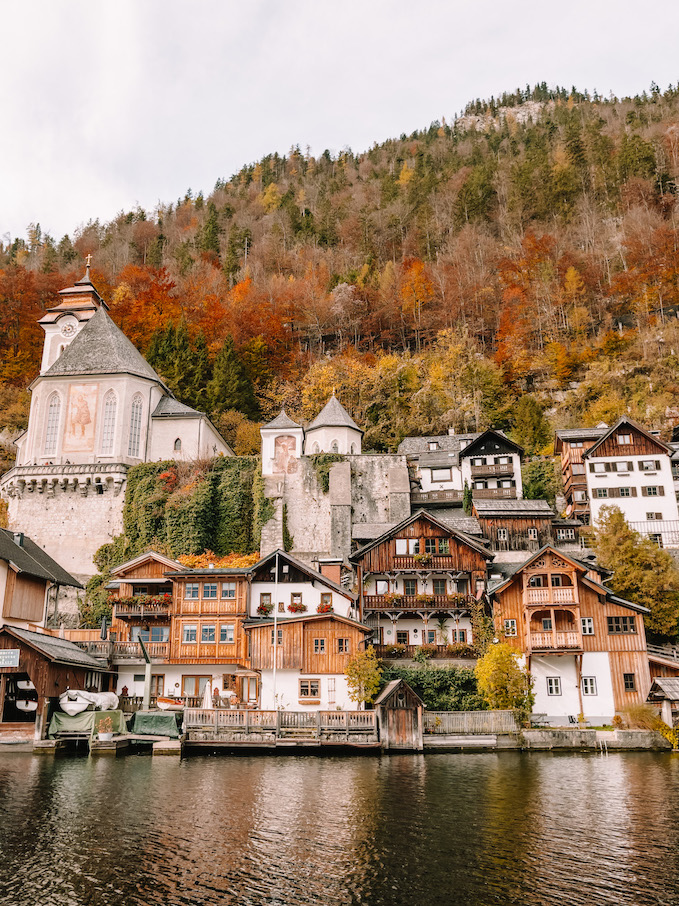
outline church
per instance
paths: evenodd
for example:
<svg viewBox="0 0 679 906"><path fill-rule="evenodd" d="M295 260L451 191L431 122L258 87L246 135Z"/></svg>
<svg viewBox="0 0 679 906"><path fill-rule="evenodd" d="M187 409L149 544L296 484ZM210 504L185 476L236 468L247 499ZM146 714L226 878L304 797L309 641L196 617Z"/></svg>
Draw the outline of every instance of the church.
<svg viewBox="0 0 679 906"><path fill-rule="evenodd" d="M0 494L8 500L10 526L30 535L69 572L84 580L96 572L91 556L102 545L121 532L127 469L140 463L167 460L192 460L234 454L206 415L180 403L108 314L108 306L91 282L89 255L85 275L72 286L61 290L59 302L39 319L45 335L40 374L30 386L31 404L27 430L16 440L17 453L16 464L0 481Z"/></svg>

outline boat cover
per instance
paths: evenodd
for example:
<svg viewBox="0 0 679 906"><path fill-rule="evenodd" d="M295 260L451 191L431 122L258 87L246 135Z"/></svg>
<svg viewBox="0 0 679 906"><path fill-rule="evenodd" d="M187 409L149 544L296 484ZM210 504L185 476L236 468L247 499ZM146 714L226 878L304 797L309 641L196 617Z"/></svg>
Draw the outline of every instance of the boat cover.
<svg viewBox="0 0 679 906"><path fill-rule="evenodd" d="M129 723L129 732L133 734L169 737L173 739L179 738L179 732L176 719L180 712L160 711L137 711L132 716Z"/></svg>
<svg viewBox="0 0 679 906"><path fill-rule="evenodd" d="M111 718L114 733L125 734L127 730L124 714L121 710L110 710L108 711L84 711L73 716L60 711L55 711L51 718L48 730L48 738L55 738L58 733L80 733L94 736L98 729L99 723L106 718Z"/></svg>

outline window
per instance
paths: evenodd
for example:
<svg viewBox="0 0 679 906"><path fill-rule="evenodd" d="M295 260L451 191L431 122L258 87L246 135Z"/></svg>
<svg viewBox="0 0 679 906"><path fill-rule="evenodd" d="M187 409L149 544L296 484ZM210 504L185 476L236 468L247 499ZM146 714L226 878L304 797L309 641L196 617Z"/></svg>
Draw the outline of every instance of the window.
<svg viewBox="0 0 679 906"><path fill-rule="evenodd" d="M508 530L504 528L497 528L497 541L506 541L508 537Z"/></svg>
<svg viewBox="0 0 679 906"><path fill-rule="evenodd" d="M217 583L203 583L203 598L213 599L217 598Z"/></svg>
<svg viewBox="0 0 679 906"><path fill-rule="evenodd" d="M585 490L579 490L574 492L573 496L575 501L581 502L587 500L587 495Z"/></svg>
<svg viewBox="0 0 679 906"><path fill-rule="evenodd" d="M543 618L541 622L542 624L542 630L545 632L552 632L552 618Z"/></svg>
<svg viewBox="0 0 679 906"><path fill-rule="evenodd" d="M199 598L199 583L186 583L184 587L184 599L195 599Z"/></svg>
<svg viewBox="0 0 679 906"><path fill-rule="evenodd" d="M285 607L284 602L278 602L277 609L278 613L285 613Z"/></svg>
<svg viewBox="0 0 679 906"><path fill-rule="evenodd" d="M132 626L130 633L130 637L132 641L137 641L139 638L145 642L165 642L169 640L169 626L156 626L149 628L144 628L137 626Z"/></svg>
<svg viewBox="0 0 679 906"><path fill-rule="evenodd" d="M547 694L551 696L556 696L561 695L561 684L560 677L546 677L547 685Z"/></svg>
<svg viewBox="0 0 679 906"><path fill-rule="evenodd" d="M128 455L132 457L139 457L140 451L141 428L142 418L142 408L143 406L141 394L136 394L132 400L130 415L130 430L128 446Z"/></svg>
<svg viewBox="0 0 679 906"><path fill-rule="evenodd" d="M623 487L618 489L619 496L622 498L627 498L631 497L631 489L627 487Z"/></svg>
<svg viewBox="0 0 679 906"><path fill-rule="evenodd" d="M271 608L271 593L260 593L260 607Z"/></svg>
<svg viewBox="0 0 679 906"><path fill-rule="evenodd" d="M332 593L321 593L320 597L320 601L321 605L326 606L332 606ZM301 601L301 595L300 597L300 603Z"/></svg>
<svg viewBox="0 0 679 906"><path fill-rule="evenodd" d="M52 455L56 453L58 432L60 417L61 401L59 395L55 392L49 398L47 419L45 440L44 451L46 455Z"/></svg>
<svg viewBox="0 0 679 906"><path fill-rule="evenodd" d="M642 487L642 496L651 497L664 496L664 487L660 486L648 486L646 487Z"/></svg>
<svg viewBox="0 0 679 906"><path fill-rule="evenodd" d="M583 446L583 442L581 441L573 441L569 443L570 448L582 448Z"/></svg>
<svg viewBox="0 0 679 906"><path fill-rule="evenodd" d="M182 442L180 438L176 438L173 445L175 453L181 451L182 447Z"/></svg>
<svg viewBox="0 0 679 906"><path fill-rule="evenodd" d="M435 554L437 551L437 538L425 538L425 553L431 554Z"/></svg>
<svg viewBox="0 0 679 906"><path fill-rule="evenodd" d="M182 677L182 696L202 696L206 687L211 684L212 676L194 676L188 675Z"/></svg>
<svg viewBox="0 0 679 906"><path fill-rule="evenodd" d="M446 595L446 579L436 578L433 581L433 591L434 595L439 595L441 596Z"/></svg>
<svg viewBox="0 0 679 906"><path fill-rule="evenodd" d="M605 473L606 469L604 463L594 462L596 463L590 463L590 472L595 473Z"/></svg>
<svg viewBox="0 0 679 906"><path fill-rule="evenodd" d="M426 635L428 645L429 644L436 644L436 630L427 630Z"/></svg>
<svg viewBox="0 0 679 906"><path fill-rule="evenodd" d="M236 582L222 582L221 589L221 595L222 599L235 599L236 595Z"/></svg>
<svg viewBox="0 0 679 906"><path fill-rule="evenodd" d="M582 691L583 695L595 696L597 694L596 677L582 677Z"/></svg>
<svg viewBox="0 0 679 906"><path fill-rule="evenodd" d="M186 644L195 643L197 642L197 625L193 624L184 624L182 634L182 642Z"/></svg>
<svg viewBox="0 0 679 906"><path fill-rule="evenodd" d="M349 646L349 638L338 638L338 653L348 654L350 649Z"/></svg>
<svg viewBox="0 0 679 906"><path fill-rule="evenodd" d="M415 579L409 578L404 580L404 594L408 596L415 596L417 593L417 580Z"/></svg>
<svg viewBox="0 0 679 906"><path fill-rule="evenodd" d="M595 489L595 496L600 499L609 497L608 496L608 489L604 488L599 488Z"/></svg>
<svg viewBox="0 0 679 906"><path fill-rule="evenodd" d="M646 519L650 521L662 521L662 513L652 512L646 512Z"/></svg>
<svg viewBox="0 0 679 906"><path fill-rule="evenodd" d="M648 460L643 460L639 462L639 471L646 472L660 471L660 461Z"/></svg>
<svg viewBox="0 0 679 906"><path fill-rule="evenodd" d="M631 435L627 434L617 434L617 441L618 445L631 445Z"/></svg>
<svg viewBox="0 0 679 906"><path fill-rule="evenodd" d="M148 586L144 585L133 585L133 596L142 596L148 594Z"/></svg>
<svg viewBox="0 0 679 906"><path fill-rule="evenodd" d="M291 592L291 605L302 605L302 592Z"/></svg>
<svg viewBox="0 0 679 906"><path fill-rule="evenodd" d="M299 679L299 699L313 699L318 700L320 697L320 679Z"/></svg>
<svg viewBox="0 0 679 906"><path fill-rule="evenodd" d="M539 575L535 575L530 577L528 583L529 587L535 588L539 588L543 587L546 583L542 580L546 577Z"/></svg>
<svg viewBox="0 0 679 906"><path fill-rule="evenodd" d="M537 528L532 527L528 529L528 536L529 540L536 541L538 540L538 532Z"/></svg>
<svg viewBox="0 0 679 906"><path fill-rule="evenodd" d="M326 640L322 638L314 638L314 654L325 654L326 650Z"/></svg>
<svg viewBox="0 0 679 906"><path fill-rule="evenodd" d="M610 634L627 633L636 634L635 616L608 616L607 619L608 633Z"/></svg>
<svg viewBox="0 0 679 906"><path fill-rule="evenodd" d="M164 675L151 675L151 683L150 692L151 696L156 696L161 695L162 697L164 686Z"/></svg>
<svg viewBox="0 0 679 906"><path fill-rule="evenodd" d="M103 416L102 441L101 450L103 454L109 454L113 452L117 406L117 400L115 392L110 389L104 397Z"/></svg>
<svg viewBox="0 0 679 906"><path fill-rule="evenodd" d="M558 528L557 531L557 540L575 540L575 530L572 528Z"/></svg>
<svg viewBox="0 0 679 906"><path fill-rule="evenodd" d="M462 629L457 631L457 640L458 642L466 644L467 640L467 635L466 630Z"/></svg>
<svg viewBox="0 0 679 906"><path fill-rule="evenodd" d="M662 533L649 533L648 537L650 541L651 541L658 545L662 549L663 545Z"/></svg>
<svg viewBox="0 0 679 906"><path fill-rule="evenodd" d="M283 641L283 630L278 628L277 633L277 645L282 647ZM272 628L271 633L271 645L274 646L274 631Z"/></svg>
<svg viewBox="0 0 679 906"><path fill-rule="evenodd" d="M420 543L419 539L407 539L408 543L408 554L412 555L416 554L420 552Z"/></svg>
<svg viewBox="0 0 679 906"><path fill-rule="evenodd" d="M378 579L375 583L376 595L384 595L388 593L388 583L386 580Z"/></svg>
<svg viewBox="0 0 679 906"><path fill-rule="evenodd" d="M339 448L337 440L333 440L331 446L331 452L333 453L337 453L339 452Z"/></svg>
<svg viewBox="0 0 679 906"><path fill-rule="evenodd" d="M472 458L471 461L471 465L474 467L478 467L486 465L486 458Z"/></svg>
<svg viewBox="0 0 679 906"><path fill-rule="evenodd" d="M633 692L636 691L635 677L635 673L624 673L623 676L624 690Z"/></svg>
<svg viewBox="0 0 679 906"><path fill-rule="evenodd" d="M440 447L438 442L436 441L430 441L428 444L428 448L430 452L437 451Z"/></svg>
<svg viewBox="0 0 679 906"><path fill-rule="evenodd" d="M335 677L329 677L327 682L328 688L328 704L335 704L336 700L336 688L335 690L336 682Z"/></svg>
<svg viewBox="0 0 679 906"><path fill-rule="evenodd" d="M409 635L408 631L396 631L396 643L399 644L408 645L409 641Z"/></svg>
<svg viewBox="0 0 679 906"><path fill-rule="evenodd" d="M214 624L203 624L201 628L201 643L214 643L216 639L216 635L215 634L216 628Z"/></svg>
<svg viewBox="0 0 679 906"><path fill-rule="evenodd" d="M584 464L580 463L574 463L571 467L571 471L573 475L580 475L585 474L585 468Z"/></svg>
<svg viewBox="0 0 679 906"><path fill-rule="evenodd" d="M506 637L517 637L517 621L514 619L504 619L504 633Z"/></svg>
<svg viewBox="0 0 679 906"><path fill-rule="evenodd" d="M449 555L450 551L450 542L448 538L438 538L438 550L439 554L445 555Z"/></svg>
<svg viewBox="0 0 679 906"><path fill-rule="evenodd" d="M451 468L444 468L442 469L432 469L431 480L435 482L443 482L451 480Z"/></svg>
<svg viewBox="0 0 679 906"><path fill-rule="evenodd" d="M220 643L225 644L233 644L235 636L235 628L234 624L220 624Z"/></svg>
<svg viewBox="0 0 679 906"><path fill-rule="evenodd" d="M581 629L583 635L594 635L594 621L592 617L585 617L581 619Z"/></svg>

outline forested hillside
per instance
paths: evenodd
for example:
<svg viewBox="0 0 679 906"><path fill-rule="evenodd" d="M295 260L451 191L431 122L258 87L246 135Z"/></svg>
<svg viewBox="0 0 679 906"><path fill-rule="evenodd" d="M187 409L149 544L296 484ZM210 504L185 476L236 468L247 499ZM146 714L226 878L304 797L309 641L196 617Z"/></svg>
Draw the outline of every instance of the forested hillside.
<svg viewBox="0 0 679 906"><path fill-rule="evenodd" d="M285 157L273 154L218 182L210 193L192 192L153 211L131 210L104 224L95 219L69 236L51 237L32 224L25 238L0 246L0 426L8 434L23 426L27 412L25 388L37 372L43 333L35 322L60 289L83 275L85 254L93 254L92 280L111 306L111 315L183 401L211 412L239 453L255 452L259 442L257 424L285 406L293 417L312 417L333 389L366 430L365 448L393 449L405 434L496 426L510 429L532 452L549 446L551 427L611 421L624 412L668 434L679 387L679 206L679 88L656 89L631 99L604 98L540 86L494 100L472 102L460 117L356 153L348 149L315 157L296 147Z"/></svg>

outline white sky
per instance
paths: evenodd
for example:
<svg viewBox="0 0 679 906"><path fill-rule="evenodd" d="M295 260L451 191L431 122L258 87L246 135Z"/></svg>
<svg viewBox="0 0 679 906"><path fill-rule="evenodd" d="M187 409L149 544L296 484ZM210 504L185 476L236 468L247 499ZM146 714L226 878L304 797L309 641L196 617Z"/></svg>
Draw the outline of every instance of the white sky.
<svg viewBox="0 0 679 906"><path fill-rule="evenodd" d="M653 80L663 89L678 80L679 2L660 0L651 5L625 0L573 0L566 4L527 0L275 0L19 0L2 5L0 40L0 241L25 235L28 223L37 222L57 239L90 219L111 220L119 211L176 201L189 188L210 192L217 180L274 151L284 154L295 143L315 154L348 146L356 151L445 117L449 120L470 100L542 81L623 96L647 90Z"/></svg>

